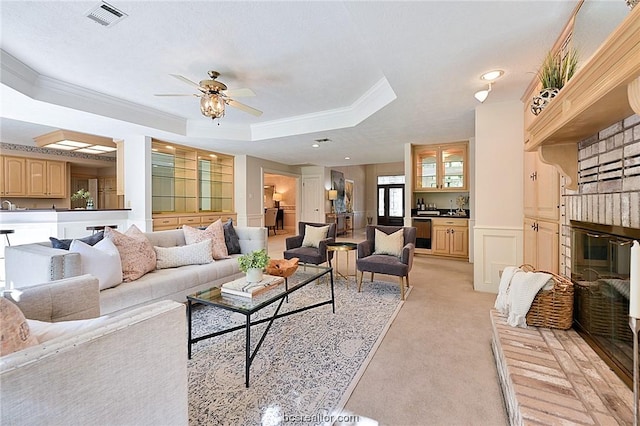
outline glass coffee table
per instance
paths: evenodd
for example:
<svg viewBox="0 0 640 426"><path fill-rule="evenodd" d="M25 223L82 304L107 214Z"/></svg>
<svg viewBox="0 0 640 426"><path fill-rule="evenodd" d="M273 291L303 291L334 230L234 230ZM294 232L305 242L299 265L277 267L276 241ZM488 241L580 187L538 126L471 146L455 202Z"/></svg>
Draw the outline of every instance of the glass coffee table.
<svg viewBox="0 0 640 426"><path fill-rule="evenodd" d="M191 360L192 345L200 341L243 329L245 330L245 386L249 388L250 367L268 332L275 319L284 317L325 305L331 304L333 313L335 313L335 304L333 268L307 264L300 264L297 270L285 280L284 284L260 294L251 298L240 296L230 296L221 292L219 288L213 288L195 293L187 296L188 334L188 356ZM205 335L194 337L192 333L192 306L195 302L202 304L239 313L245 316L245 324L236 326ZM288 295L325 276L330 279L330 299L290 311L280 312L284 302L288 299ZM268 321L268 323L253 351L251 349L251 327ZM270 317L252 321L250 316L277 302L278 304L276 310Z"/></svg>

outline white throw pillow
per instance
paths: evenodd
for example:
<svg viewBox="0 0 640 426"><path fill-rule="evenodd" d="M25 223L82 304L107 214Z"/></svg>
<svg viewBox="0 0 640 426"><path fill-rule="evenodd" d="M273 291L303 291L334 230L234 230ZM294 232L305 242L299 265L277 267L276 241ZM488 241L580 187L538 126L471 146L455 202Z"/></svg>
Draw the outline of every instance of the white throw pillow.
<svg viewBox="0 0 640 426"><path fill-rule="evenodd" d="M99 327L103 323L110 318L107 316L101 316L101 317L89 319L81 320L64 321L53 323L29 319L26 319L33 336L35 336L39 343L42 343L64 335L73 335Z"/></svg>
<svg viewBox="0 0 640 426"><path fill-rule="evenodd" d="M183 246L169 247L163 247L153 246L156 253L156 268L160 269L176 267L187 265L211 263L213 261L212 254L212 244L210 238L200 242Z"/></svg>
<svg viewBox="0 0 640 426"><path fill-rule="evenodd" d="M123 280L121 259L118 249L110 239L104 238L93 246L91 246L79 240L73 240L68 251L79 253L81 257L82 271L83 274L90 274L99 279L99 289L102 290L119 285Z"/></svg>
<svg viewBox="0 0 640 426"><path fill-rule="evenodd" d="M320 241L326 238L328 232L329 226L316 227L316 226L305 225L305 235L302 243L302 247L313 247L318 248Z"/></svg>
<svg viewBox="0 0 640 426"><path fill-rule="evenodd" d="M374 254L379 254L390 255L400 257L404 246L404 230L402 229L388 235L377 229L375 229L375 243Z"/></svg>

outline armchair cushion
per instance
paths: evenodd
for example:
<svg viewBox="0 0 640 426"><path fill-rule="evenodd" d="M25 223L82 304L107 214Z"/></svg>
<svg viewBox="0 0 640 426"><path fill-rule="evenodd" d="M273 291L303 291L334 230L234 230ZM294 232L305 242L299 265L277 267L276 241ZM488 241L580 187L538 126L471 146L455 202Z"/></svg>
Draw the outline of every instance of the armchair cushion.
<svg viewBox="0 0 640 426"><path fill-rule="evenodd" d="M80 320L76 320L56 322L47 322L31 319L27 319L32 335L37 339L38 343L43 343L58 337L72 335L93 329L108 320L109 316L100 316L102 317Z"/></svg>
<svg viewBox="0 0 640 426"><path fill-rule="evenodd" d="M323 240L327 237L327 233L329 229L329 225L321 227L306 225L305 230L304 238L302 242L302 247L311 247L318 248L321 240Z"/></svg>
<svg viewBox="0 0 640 426"><path fill-rule="evenodd" d="M375 245L373 254L380 255L389 255L397 257L401 256L404 243L404 229L399 230L390 234L387 234L377 229L375 231Z"/></svg>
<svg viewBox="0 0 640 426"><path fill-rule="evenodd" d="M286 249L284 253L284 259L291 259L297 257L301 263L309 263L318 265L331 260L334 252L329 252L327 258L327 250L326 243L335 241L336 233L336 227L335 223L330 224L305 222L298 222L298 229L299 235L294 237L290 237L285 240L286 244ZM324 237L318 240L316 247L304 247L304 241L308 231L313 234L316 233L320 234L324 233Z"/></svg>

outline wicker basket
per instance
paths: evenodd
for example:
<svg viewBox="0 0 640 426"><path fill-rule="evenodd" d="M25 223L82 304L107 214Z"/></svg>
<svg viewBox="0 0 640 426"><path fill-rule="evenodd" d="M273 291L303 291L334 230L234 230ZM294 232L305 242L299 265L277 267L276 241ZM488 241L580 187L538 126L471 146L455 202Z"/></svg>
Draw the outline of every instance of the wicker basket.
<svg viewBox="0 0 640 426"><path fill-rule="evenodd" d="M560 329L565 330L572 327L573 320L574 288L572 281L565 277L548 271L537 271L530 265L521 265L521 269L528 272L540 272L550 274L554 283L553 287L549 290L540 290L536 296L526 316L527 325L531 326Z"/></svg>

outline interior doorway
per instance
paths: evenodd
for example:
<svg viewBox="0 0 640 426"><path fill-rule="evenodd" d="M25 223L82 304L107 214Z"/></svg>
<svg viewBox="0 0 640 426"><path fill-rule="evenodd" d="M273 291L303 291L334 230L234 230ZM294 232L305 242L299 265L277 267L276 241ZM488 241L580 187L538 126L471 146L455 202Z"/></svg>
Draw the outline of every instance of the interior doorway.
<svg viewBox="0 0 640 426"><path fill-rule="evenodd" d="M263 206L265 210L268 208L278 208L276 219L276 234L296 234L296 222L297 210L299 203L297 192L297 185L298 177L271 172L263 172Z"/></svg>

